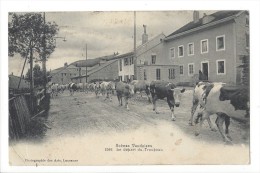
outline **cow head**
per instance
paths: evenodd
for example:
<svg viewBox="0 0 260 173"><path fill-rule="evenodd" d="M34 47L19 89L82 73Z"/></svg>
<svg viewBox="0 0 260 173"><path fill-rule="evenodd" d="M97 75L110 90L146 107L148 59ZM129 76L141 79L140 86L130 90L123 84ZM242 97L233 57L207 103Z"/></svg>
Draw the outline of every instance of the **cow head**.
<svg viewBox="0 0 260 173"><path fill-rule="evenodd" d="M126 88L127 88L130 95L131 96L135 95L134 94L134 85L128 84L127 83Z"/></svg>
<svg viewBox="0 0 260 173"><path fill-rule="evenodd" d="M180 89L182 88L173 88L175 89L171 89L173 93L172 92L175 103L175 106L178 107L180 106L181 94L181 93L185 92L185 89L184 88Z"/></svg>
<svg viewBox="0 0 260 173"><path fill-rule="evenodd" d="M113 91L114 89L115 91L115 83L114 82L110 82L109 85Z"/></svg>

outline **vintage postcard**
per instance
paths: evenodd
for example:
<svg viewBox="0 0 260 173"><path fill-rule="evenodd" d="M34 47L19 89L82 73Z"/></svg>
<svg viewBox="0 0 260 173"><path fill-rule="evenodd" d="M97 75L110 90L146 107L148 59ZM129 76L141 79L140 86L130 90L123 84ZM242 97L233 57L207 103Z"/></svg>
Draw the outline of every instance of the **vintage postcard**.
<svg viewBox="0 0 260 173"><path fill-rule="evenodd" d="M250 28L252 24L250 10L232 9L221 10L195 10L125 11L29 11L8 11L8 18L8 160L9 166L115 166L175 165L237 165L250 166L252 159L251 153L250 100Z"/></svg>

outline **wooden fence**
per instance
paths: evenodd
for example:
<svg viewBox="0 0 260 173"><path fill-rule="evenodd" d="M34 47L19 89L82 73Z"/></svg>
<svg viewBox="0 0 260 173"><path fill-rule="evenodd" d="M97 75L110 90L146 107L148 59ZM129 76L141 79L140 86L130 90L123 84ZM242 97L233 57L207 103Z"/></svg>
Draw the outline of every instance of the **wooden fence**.
<svg viewBox="0 0 260 173"><path fill-rule="evenodd" d="M34 116L33 113L35 111L33 111L29 109L29 104L27 97L29 96L27 92L23 94L13 95L14 96L9 99L9 137L16 140L22 137L26 134L28 129L27 128L31 120L35 118L37 116L46 111L42 110L38 113L38 109ZM44 93L44 89L36 93L33 101L37 103L34 104L37 108L41 102L45 97Z"/></svg>

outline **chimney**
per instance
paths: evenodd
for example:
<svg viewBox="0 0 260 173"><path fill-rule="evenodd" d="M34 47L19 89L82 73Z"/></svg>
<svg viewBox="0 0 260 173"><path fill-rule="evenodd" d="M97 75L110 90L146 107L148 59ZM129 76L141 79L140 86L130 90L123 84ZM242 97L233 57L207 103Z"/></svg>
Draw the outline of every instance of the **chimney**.
<svg viewBox="0 0 260 173"><path fill-rule="evenodd" d="M195 23L199 22L199 11L194 11L193 14L193 22Z"/></svg>
<svg viewBox="0 0 260 173"><path fill-rule="evenodd" d="M207 15L205 12L203 15L202 22L202 24L206 24L209 23L215 19L215 17L211 15Z"/></svg>
<svg viewBox="0 0 260 173"><path fill-rule="evenodd" d="M67 67L68 65L66 61L64 64L64 67Z"/></svg>
<svg viewBox="0 0 260 173"><path fill-rule="evenodd" d="M148 35L146 33L146 27L148 26L144 25L143 24L144 32L142 36L142 44L146 43L148 40Z"/></svg>

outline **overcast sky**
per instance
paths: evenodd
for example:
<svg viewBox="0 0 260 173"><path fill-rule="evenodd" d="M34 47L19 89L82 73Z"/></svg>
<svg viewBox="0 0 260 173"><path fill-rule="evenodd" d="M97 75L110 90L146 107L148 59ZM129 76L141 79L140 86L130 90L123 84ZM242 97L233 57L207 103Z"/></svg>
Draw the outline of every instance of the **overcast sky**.
<svg viewBox="0 0 260 173"><path fill-rule="evenodd" d="M55 21L58 25L60 29L59 30L58 37L66 37L66 43L61 39L57 39L55 52L52 54L47 62L47 70L54 69L63 66L65 62L70 63L78 60L82 60L86 58L86 43L88 47L88 57L89 59L112 54L117 51L120 54L126 53L133 50L134 42L133 35L134 37L134 12L48 12L46 15L46 21ZM141 44L141 40L143 32L143 24L147 25L148 40L159 34L163 33L167 36L193 19L193 11L157 11L159 12L152 11L148 12L136 12L136 30L137 46ZM20 75L24 60L18 56L13 57L9 57L9 75L12 71L16 75ZM202 11L200 13L200 17L206 12L208 15L214 11ZM29 64L26 64L26 68L25 72L27 71Z"/></svg>

